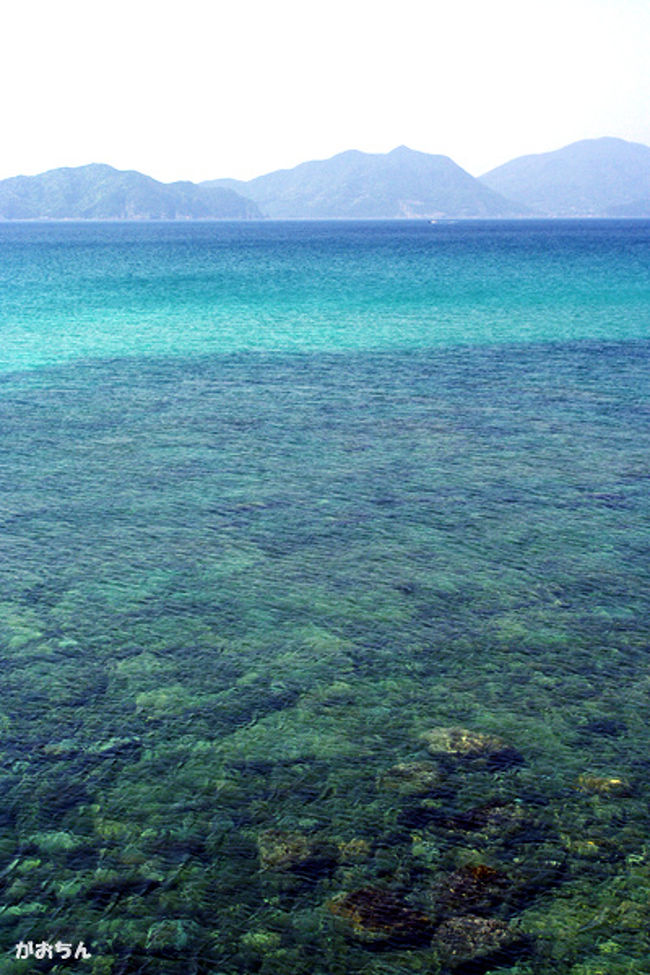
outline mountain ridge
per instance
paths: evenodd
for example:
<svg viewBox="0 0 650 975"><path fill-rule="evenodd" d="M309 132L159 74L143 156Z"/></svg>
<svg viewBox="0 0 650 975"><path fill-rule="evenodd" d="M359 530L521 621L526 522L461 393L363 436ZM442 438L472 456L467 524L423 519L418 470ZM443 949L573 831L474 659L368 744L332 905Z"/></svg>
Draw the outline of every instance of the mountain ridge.
<svg viewBox="0 0 650 975"><path fill-rule="evenodd" d="M201 186L230 188L255 201L271 219L365 219L471 217L499 218L526 215L527 208L510 202L484 186L447 156L424 153L399 145L387 154L372 154L350 149L324 160L305 161L290 169L280 169L246 181L228 179L205 181Z"/></svg>

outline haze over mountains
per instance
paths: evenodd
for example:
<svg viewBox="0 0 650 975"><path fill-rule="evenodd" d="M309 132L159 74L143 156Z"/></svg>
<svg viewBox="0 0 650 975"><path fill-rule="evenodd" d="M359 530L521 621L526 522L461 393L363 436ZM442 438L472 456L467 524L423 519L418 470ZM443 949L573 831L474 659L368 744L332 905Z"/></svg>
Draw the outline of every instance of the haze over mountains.
<svg viewBox="0 0 650 975"><path fill-rule="evenodd" d="M197 184L184 181L166 184L134 171L120 171L102 164L52 170L36 176L18 176L0 181L0 220L51 219L229 219L329 219L458 218L490 219L528 217L650 217L650 147L617 139L607 138L577 142L553 152L517 158L476 179L446 156L425 154L401 146L386 154L373 154L350 150L326 160L305 162L292 169L275 171L252 180L218 179Z"/></svg>

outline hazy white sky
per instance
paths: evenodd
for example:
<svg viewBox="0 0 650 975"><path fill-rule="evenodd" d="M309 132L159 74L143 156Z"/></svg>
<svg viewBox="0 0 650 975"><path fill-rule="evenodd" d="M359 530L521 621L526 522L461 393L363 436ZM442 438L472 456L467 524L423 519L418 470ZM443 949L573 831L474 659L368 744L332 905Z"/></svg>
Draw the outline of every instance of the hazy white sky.
<svg viewBox="0 0 650 975"><path fill-rule="evenodd" d="M520 154L551 150L578 139L610 135L650 144L650 0L288 0L13 0L2 16L0 177L102 161L122 169L137 169L164 181L230 176L244 178L351 148L383 153L401 143L426 152L447 154L475 176Z"/></svg>

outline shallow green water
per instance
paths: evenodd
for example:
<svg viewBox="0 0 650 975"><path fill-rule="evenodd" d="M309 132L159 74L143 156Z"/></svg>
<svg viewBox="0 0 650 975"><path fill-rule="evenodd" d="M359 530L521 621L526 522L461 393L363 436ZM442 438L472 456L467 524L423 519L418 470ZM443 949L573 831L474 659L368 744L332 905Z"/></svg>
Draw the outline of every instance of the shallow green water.
<svg viewBox="0 0 650 975"><path fill-rule="evenodd" d="M399 346L387 296L375 313L389 339L384 348L334 348L310 322L320 348L209 350L160 348L173 325L153 326L150 355L137 355L122 334L119 358L100 357L100 328L84 333L66 365L58 312L51 311L53 338L27 357L14 316L0 398L2 808L0 812L2 971L71 970L65 962L14 959L18 940L84 942L93 956L73 969L98 973L349 973L466 972L612 974L648 971L648 645L649 435L647 419L648 301L635 263L640 247L637 226L625 247L606 238L635 297L627 306L606 274L592 305L598 329L619 309L608 339L584 335L581 341L479 343L487 305L466 295L474 323L465 348L440 341ZM369 943L336 913L344 895L367 890L392 891L385 926L407 905L432 919L427 935ZM511 923L521 935L506 951L457 964L445 954L444 921L473 914ZM447 725L502 737L506 745L476 755L430 754L421 735ZM445 899L466 866L493 870L478 906L472 893L451 906ZM342 256L357 228L337 231L341 293L323 285L343 327L349 282ZM604 259L590 237L582 275L566 285L564 313ZM398 228L389 243L378 231L391 259L362 273L387 276L397 251L415 262ZM474 251L511 248L513 267L535 261L535 250L497 237ZM277 241L245 262L248 282L257 266L290 259ZM162 238L168 284L179 274L184 252ZM34 284L34 329L45 335L47 295ZM449 229L458 273L467 277L468 246ZM561 243L557 267L573 260L585 241ZM521 315L540 324L549 313L522 299ZM304 273L302 304L315 281L295 257L292 273ZM51 241L48 245L71 277L78 273ZM172 299L166 286L151 298L161 308ZM336 248L330 239L326 267L335 267ZM128 288L121 313L133 312ZM60 267L51 273L65 293ZM413 781L428 771L426 789Z"/></svg>

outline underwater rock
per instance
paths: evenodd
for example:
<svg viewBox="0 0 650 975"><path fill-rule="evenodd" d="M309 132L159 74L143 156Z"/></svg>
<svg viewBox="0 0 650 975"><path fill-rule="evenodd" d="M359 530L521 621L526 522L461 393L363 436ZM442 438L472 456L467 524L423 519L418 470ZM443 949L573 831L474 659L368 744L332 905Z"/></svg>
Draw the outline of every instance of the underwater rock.
<svg viewBox="0 0 650 975"><path fill-rule="evenodd" d="M453 970L472 963L472 972L482 971L510 955L520 952L526 945L522 934L507 923L497 919L468 915L450 918L442 923L435 932L434 945L438 950L441 961Z"/></svg>
<svg viewBox="0 0 650 975"><path fill-rule="evenodd" d="M114 737L104 741L95 743L88 748L88 754L100 757L110 757L131 752L139 752L142 747L142 740L136 736L129 737Z"/></svg>
<svg viewBox="0 0 650 975"><path fill-rule="evenodd" d="M647 930L648 922L648 906L631 900L625 900L611 908L611 923L615 925L620 929L636 932Z"/></svg>
<svg viewBox="0 0 650 975"><path fill-rule="evenodd" d="M67 760L77 757L82 751L81 746L71 739L64 739L57 741L53 741L40 746L39 751L49 758Z"/></svg>
<svg viewBox="0 0 650 975"><path fill-rule="evenodd" d="M370 856L372 848L370 843L366 840L362 838L354 838L347 841L341 841L337 844L338 854L338 858L341 863L348 864L355 863L366 859Z"/></svg>
<svg viewBox="0 0 650 975"><path fill-rule="evenodd" d="M595 735L613 737L618 737L627 733L627 726L624 721L605 717L601 717L592 720L583 725L579 726L578 730L585 735L591 736Z"/></svg>
<svg viewBox="0 0 650 975"><path fill-rule="evenodd" d="M421 734L421 740L425 742L430 752L434 754L445 754L461 756L493 753L507 747L504 740L496 736L473 731L459 727L437 727Z"/></svg>
<svg viewBox="0 0 650 975"><path fill-rule="evenodd" d="M137 677L148 676L156 673L167 666L167 662L164 657L159 653L146 650L123 657L115 662L115 669L118 674L134 675Z"/></svg>
<svg viewBox="0 0 650 975"><path fill-rule="evenodd" d="M92 965L92 975L112 975L116 968L117 963L114 956L106 955L94 955Z"/></svg>
<svg viewBox="0 0 650 975"><path fill-rule="evenodd" d="M440 784L440 773L438 768L435 764L422 762L397 763L378 777L378 787L396 791L406 795L425 795L435 790Z"/></svg>
<svg viewBox="0 0 650 975"><path fill-rule="evenodd" d="M8 918L13 917L27 917L31 915L44 914L48 912L48 907L37 901L32 901L22 900L21 902L13 905L4 907L3 912Z"/></svg>
<svg viewBox="0 0 650 975"><path fill-rule="evenodd" d="M567 868L566 852L556 838L546 841L539 834L533 839L529 834L524 841L519 836L509 848L510 855L515 854L503 876L506 881L501 890L498 907L498 914L503 917L518 914L543 893L559 885L565 876ZM472 913L482 913L478 910Z"/></svg>
<svg viewBox="0 0 650 975"><path fill-rule="evenodd" d="M181 714L191 706L191 699L185 688L180 684L173 684L137 694L135 701L137 714L144 715L147 720L152 720L163 717L174 716Z"/></svg>
<svg viewBox="0 0 650 975"><path fill-rule="evenodd" d="M85 896L98 904L105 906L119 898L133 895L141 897L160 885L160 881L156 881L144 878L137 870L130 869L123 871L106 868L97 868L87 887Z"/></svg>
<svg viewBox="0 0 650 975"><path fill-rule="evenodd" d="M310 873L318 873L332 868L336 862L336 850L331 844L298 832L292 832L271 828L260 833L257 840L261 869L294 870Z"/></svg>
<svg viewBox="0 0 650 975"><path fill-rule="evenodd" d="M268 829L258 836L258 847L261 866L265 869L271 868L288 869L301 863L309 858L311 848L309 838L302 834L295 832L286 832L276 829Z"/></svg>
<svg viewBox="0 0 650 975"><path fill-rule="evenodd" d="M106 817L100 816L96 816L94 820L94 825L95 831L102 840L110 842L137 842L140 832L135 825Z"/></svg>
<svg viewBox="0 0 650 975"><path fill-rule="evenodd" d="M128 866L134 866L138 867L144 865L147 861L147 856L135 843L128 843L127 845L120 849L119 856L120 862Z"/></svg>
<svg viewBox="0 0 650 975"><path fill-rule="evenodd" d="M27 899L32 890L32 885L27 878L22 877L17 879L3 890L3 905L14 903L19 904Z"/></svg>
<svg viewBox="0 0 650 975"><path fill-rule="evenodd" d="M528 825L525 809L518 802L506 802L494 800L463 812L454 813L450 811L440 810L427 810L427 821L448 830L455 832L479 832L502 835L522 828Z"/></svg>
<svg viewBox="0 0 650 975"><path fill-rule="evenodd" d="M560 840L567 851L573 855L581 857L602 859L604 855L603 844L589 837L585 836L574 837L566 833L560 833Z"/></svg>
<svg viewBox="0 0 650 975"><path fill-rule="evenodd" d="M95 743L86 748L72 739L63 739L49 742L38 747L38 752L51 759L70 760L81 756L94 759L112 758L129 754L135 755L142 749L142 742L140 737L116 737Z"/></svg>
<svg viewBox="0 0 650 975"><path fill-rule="evenodd" d="M67 853L83 846L85 841L81 838L67 831L44 831L32 834L29 838L29 843L34 844L41 852L50 854Z"/></svg>
<svg viewBox="0 0 650 975"><path fill-rule="evenodd" d="M353 705L355 701L355 695L354 690L351 685L347 682L340 680L329 684L303 695L302 701L312 707L320 710L327 711Z"/></svg>
<svg viewBox="0 0 650 975"><path fill-rule="evenodd" d="M240 942L243 947L251 949L256 952L263 954L280 946L281 942L281 937L278 932L261 929L248 932L241 937Z"/></svg>
<svg viewBox="0 0 650 975"><path fill-rule="evenodd" d="M151 924L146 936L145 949L151 953L164 955L171 954L182 954L190 943L196 940L200 933L199 926L193 922L179 919L168 918Z"/></svg>
<svg viewBox="0 0 650 975"><path fill-rule="evenodd" d="M465 866L436 880L429 890L428 897L438 917L446 917L460 915L484 915L492 911L494 907L503 902L510 886L510 880L498 870L484 864Z"/></svg>
<svg viewBox="0 0 650 975"><path fill-rule="evenodd" d="M394 944L420 944L430 939L434 929L434 923L428 915L413 908L395 894L387 890L367 887L345 894L340 894L328 903L329 911L344 923L346 932L362 943L370 945L387 946Z"/></svg>
<svg viewBox="0 0 650 975"><path fill-rule="evenodd" d="M501 738L495 735L474 731L460 727L436 727L422 734L419 739L425 743L431 754L456 758L481 758L498 767L521 763L524 758Z"/></svg>
<svg viewBox="0 0 650 975"><path fill-rule="evenodd" d="M578 778L578 787L581 791L585 791L603 796L618 796L623 797L632 795L631 785L626 779L618 777L603 777L587 774L581 774Z"/></svg>

